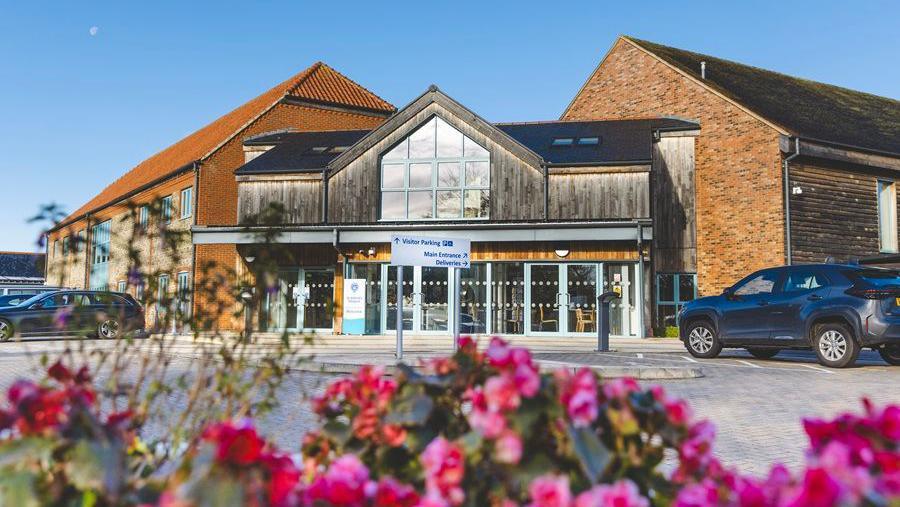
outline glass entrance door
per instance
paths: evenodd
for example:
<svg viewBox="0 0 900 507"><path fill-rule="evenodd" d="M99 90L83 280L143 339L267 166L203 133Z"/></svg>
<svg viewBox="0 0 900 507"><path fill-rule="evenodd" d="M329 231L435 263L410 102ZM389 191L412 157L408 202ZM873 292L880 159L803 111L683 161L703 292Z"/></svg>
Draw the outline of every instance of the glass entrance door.
<svg viewBox="0 0 900 507"><path fill-rule="evenodd" d="M566 301L566 315L567 323L566 328L569 333L596 333L596 311L598 279L597 281L598 267L594 264L565 264L565 282L567 294Z"/></svg>
<svg viewBox="0 0 900 507"><path fill-rule="evenodd" d="M286 268L278 271L273 287L267 293L263 314L266 321L262 327L271 332L332 329L333 318L334 270L329 268Z"/></svg>
<svg viewBox="0 0 900 507"><path fill-rule="evenodd" d="M403 273L403 329L415 332L434 332L445 333L450 330L450 312L449 308L450 294L449 269L441 267L417 267L405 266ZM396 293L397 267L388 265L383 272L386 279L385 331L396 331Z"/></svg>
<svg viewBox="0 0 900 507"><path fill-rule="evenodd" d="M610 334L617 336L635 336L639 327L639 308L636 304L636 264L621 264L609 263L604 265L604 291L613 291L619 293L621 297L610 304Z"/></svg>
<svg viewBox="0 0 900 507"><path fill-rule="evenodd" d="M530 322L529 330L533 333L556 333L565 328L560 326L560 320L562 316L560 310L561 302L568 295L561 292L561 265L531 264L529 268Z"/></svg>

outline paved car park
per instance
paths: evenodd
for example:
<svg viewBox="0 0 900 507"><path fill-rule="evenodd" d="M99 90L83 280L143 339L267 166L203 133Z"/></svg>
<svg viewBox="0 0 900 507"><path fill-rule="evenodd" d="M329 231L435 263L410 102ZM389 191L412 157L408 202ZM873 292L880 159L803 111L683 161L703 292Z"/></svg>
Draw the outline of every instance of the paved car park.
<svg viewBox="0 0 900 507"><path fill-rule="evenodd" d="M771 462L782 462L792 467L801 462L806 442L801 425L802 417L830 417L844 410L859 408L859 399L865 396L877 403L900 403L900 367L887 366L873 351L863 351L856 367L838 370L819 367L812 352L786 351L769 360L755 359L742 350L725 350L719 358L707 360L696 359L675 347L647 347L647 352L640 352L632 345L624 351L601 354L571 351L559 352L537 352L536 357L546 362L595 364L614 362L626 366L659 365L676 367L686 365L699 366L704 376L694 379L646 381L664 385L671 393L689 399L697 416L713 420L718 428L717 452L725 463L753 473L763 473ZM263 430L283 447L296 449L300 436L316 422L303 398L317 391L336 375L310 372L298 372L289 377L281 389L282 406L260 423ZM43 340L0 343L0 389L6 389L16 378L36 376L40 371L39 354L61 350L63 342ZM191 368L191 357L185 346L180 346L171 366L174 371ZM92 347L111 347L114 341L93 341ZM178 411L178 402L172 399L172 413Z"/></svg>

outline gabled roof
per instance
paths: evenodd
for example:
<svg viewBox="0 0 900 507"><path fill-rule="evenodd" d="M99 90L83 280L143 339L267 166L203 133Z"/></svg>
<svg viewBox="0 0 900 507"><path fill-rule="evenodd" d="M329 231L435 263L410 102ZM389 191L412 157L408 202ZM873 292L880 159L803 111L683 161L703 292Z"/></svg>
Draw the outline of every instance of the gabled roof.
<svg viewBox="0 0 900 507"><path fill-rule="evenodd" d="M502 146L536 168L540 166L540 157L501 130L441 91L436 85L431 85L425 92L376 128L330 162L328 167L332 174L339 171L370 148L415 117L419 113L432 104L437 104L451 113L460 121L464 122L493 142Z"/></svg>
<svg viewBox="0 0 900 507"><path fill-rule="evenodd" d="M591 121L553 121L518 123L499 123L493 125L530 151L544 163L551 166L618 165L649 164L652 158L652 136L654 131L692 131L701 128L694 122L671 118L652 118L646 119ZM321 172L349 146L366 136L370 130L346 130L315 132L283 132L261 136L245 141L245 145L275 146L266 152L235 170L237 176L273 174ZM553 145L554 139L572 139L571 145ZM595 139L597 144L586 144L578 140Z"/></svg>
<svg viewBox="0 0 900 507"><path fill-rule="evenodd" d="M396 110L392 105L322 62L318 62L147 159L116 180L60 223L59 227L81 218L87 213L96 211L126 198L129 194L188 169L195 162L204 160L237 135L259 117L284 99L294 99L316 104L335 105L388 114Z"/></svg>
<svg viewBox="0 0 900 507"><path fill-rule="evenodd" d="M622 39L653 55L706 86L798 137L875 151L900 154L900 101L831 85L795 77L698 53L682 50L623 35ZM705 80L701 75L701 62L705 62Z"/></svg>

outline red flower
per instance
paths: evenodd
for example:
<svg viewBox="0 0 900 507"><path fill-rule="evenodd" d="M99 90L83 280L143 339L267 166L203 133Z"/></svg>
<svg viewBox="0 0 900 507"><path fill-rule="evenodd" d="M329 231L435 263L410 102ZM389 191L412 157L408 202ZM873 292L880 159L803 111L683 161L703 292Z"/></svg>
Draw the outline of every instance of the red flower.
<svg viewBox="0 0 900 507"><path fill-rule="evenodd" d="M58 360L47 370L48 376L60 382L67 382L73 379L75 377L70 370L62 364L61 360Z"/></svg>
<svg viewBox="0 0 900 507"><path fill-rule="evenodd" d="M230 423L226 422L212 425L204 432L203 439L216 444L216 459L221 462L242 466L250 465L258 461L262 455L262 452L266 442L259 436L254 428L250 426L237 427Z"/></svg>
<svg viewBox="0 0 900 507"><path fill-rule="evenodd" d="M385 444L392 447L397 447L403 444L407 436L407 431L403 426L389 424L382 427L382 434Z"/></svg>
<svg viewBox="0 0 900 507"><path fill-rule="evenodd" d="M269 473L269 480L268 493L269 503L273 506L278 507L289 504L293 493L299 482L300 477L300 473L290 458L283 455L270 454L263 457L263 461Z"/></svg>
<svg viewBox="0 0 900 507"><path fill-rule="evenodd" d="M420 499L419 496L411 486L401 483L391 477L383 477L377 484L372 500L372 507L412 507L418 504Z"/></svg>

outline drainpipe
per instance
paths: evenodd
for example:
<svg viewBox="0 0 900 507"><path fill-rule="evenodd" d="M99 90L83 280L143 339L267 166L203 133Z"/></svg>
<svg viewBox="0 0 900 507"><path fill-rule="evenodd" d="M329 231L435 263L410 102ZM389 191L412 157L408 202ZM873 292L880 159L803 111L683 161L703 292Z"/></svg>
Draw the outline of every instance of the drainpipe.
<svg viewBox="0 0 900 507"><path fill-rule="evenodd" d="M785 240L786 264L791 266L792 262L791 232L790 197L791 194L789 172L789 162L800 155L800 138L794 138L794 152L783 159L783 183L784 199L785 221Z"/></svg>
<svg viewBox="0 0 900 507"><path fill-rule="evenodd" d="M644 290L645 283L644 278L643 241L643 230L642 226L639 222L637 225L637 233L638 267L638 271L635 278L634 287L638 290L636 299L638 306L638 319L640 332L637 338L643 338L646 334L645 330L644 315L645 311Z"/></svg>
<svg viewBox="0 0 900 507"><path fill-rule="evenodd" d="M322 172L323 199L322 202L322 223L327 225L328 221L328 202L329 198L328 185L328 170L326 167ZM335 234L337 234L337 230L335 230Z"/></svg>

